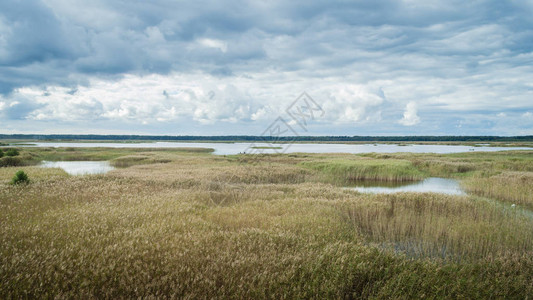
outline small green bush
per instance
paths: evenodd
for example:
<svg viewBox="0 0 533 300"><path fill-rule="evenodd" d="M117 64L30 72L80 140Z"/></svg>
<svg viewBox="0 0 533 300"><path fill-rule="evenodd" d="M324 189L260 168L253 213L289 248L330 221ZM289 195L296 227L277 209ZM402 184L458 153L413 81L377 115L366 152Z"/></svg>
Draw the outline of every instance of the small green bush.
<svg viewBox="0 0 533 300"><path fill-rule="evenodd" d="M30 180L25 172L21 170L19 170L19 172L18 170L13 178L12 177L11 183L14 184L29 183Z"/></svg>
<svg viewBox="0 0 533 300"><path fill-rule="evenodd" d="M4 153L2 149L0 149L0 157L1 159L4 155Z"/></svg>
<svg viewBox="0 0 533 300"><path fill-rule="evenodd" d="M14 157L12 156L17 156L19 155L19 151L16 149L10 149L6 151L5 154L7 156Z"/></svg>

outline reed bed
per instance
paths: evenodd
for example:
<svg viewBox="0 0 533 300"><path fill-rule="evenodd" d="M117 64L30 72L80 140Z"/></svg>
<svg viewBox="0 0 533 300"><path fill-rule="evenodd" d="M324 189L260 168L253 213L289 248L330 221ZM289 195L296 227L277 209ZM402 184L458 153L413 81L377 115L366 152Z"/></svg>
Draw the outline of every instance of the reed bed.
<svg viewBox="0 0 533 300"><path fill-rule="evenodd" d="M411 257L439 258L444 260L467 261L507 255L533 255L533 220L531 215L515 209L501 207L471 196L456 196L437 194L404 193L398 194L368 196L344 204L343 209L348 220L368 242L375 243L380 247L393 250Z"/></svg>
<svg viewBox="0 0 533 300"><path fill-rule="evenodd" d="M167 155L154 155L154 153L138 153L140 154L122 156L111 160L111 165L118 168L125 168L130 167L136 165L146 164L163 163L168 163L173 160Z"/></svg>
<svg viewBox="0 0 533 300"><path fill-rule="evenodd" d="M448 176L452 175L456 175L469 172L476 170L479 166L472 162L468 162L452 160L448 159L436 158L431 159L413 159L413 165L420 170L424 170L425 171L432 176L441 176L444 174Z"/></svg>
<svg viewBox="0 0 533 300"><path fill-rule="evenodd" d="M167 163L134 164L103 175L70 176L58 169L22 168L32 179L30 185L12 186L8 181L19 168L0 168L0 298L255 298L437 298L526 298L533 293L532 217L525 210L513 209L473 196L450 196L427 194L367 195L344 189L329 183L331 179L343 178L345 165L364 175L384 171L384 180L392 174L420 174L407 157L373 158L344 155L305 155L297 154L266 156L252 162L239 156L217 156L190 152L124 153L107 150L109 156L140 155L150 160L169 159ZM324 164L332 162L339 165L330 169ZM403 167L404 173L395 172Z"/></svg>
<svg viewBox="0 0 533 300"><path fill-rule="evenodd" d="M34 165L43 160L52 161L92 161L113 160L120 157L140 155L143 156L151 156L183 155L191 154L198 155L211 153L214 149L206 148L190 148L186 147L165 149L166 148L102 148L98 147L90 148L75 148L71 147L61 148L43 147L45 148L29 147L27 148L18 148L20 156L15 157L19 160L18 165ZM123 160L128 161L128 159Z"/></svg>
<svg viewBox="0 0 533 300"><path fill-rule="evenodd" d="M374 153L362 154L360 156L377 159L398 159L411 161L415 167L424 173L431 176L448 177L467 177L472 175L476 172L492 173L495 174L504 171L533 171L533 157L530 151L513 151L491 152L482 152L481 148L480 151L464 153L444 154L414 153L389 153L385 154L379 153Z"/></svg>
<svg viewBox="0 0 533 300"><path fill-rule="evenodd" d="M478 174L463 181L463 186L470 192L479 195L496 199L528 208L529 209L533 209L533 172L503 172L499 174L487 177L485 174Z"/></svg>
<svg viewBox="0 0 533 300"><path fill-rule="evenodd" d="M359 159L335 159L320 161L310 161L302 162L301 165L311 169L316 170L323 174L326 178L333 182L348 183L361 180L387 181L392 182L413 181L425 178L425 175L413 166L412 163L406 160Z"/></svg>

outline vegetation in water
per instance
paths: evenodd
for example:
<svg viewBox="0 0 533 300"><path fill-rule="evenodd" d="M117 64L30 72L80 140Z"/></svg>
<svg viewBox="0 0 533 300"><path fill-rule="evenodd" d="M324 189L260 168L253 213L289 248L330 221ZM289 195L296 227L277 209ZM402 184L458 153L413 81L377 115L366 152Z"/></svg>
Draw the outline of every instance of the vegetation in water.
<svg viewBox="0 0 533 300"><path fill-rule="evenodd" d="M490 175L479 173L465 180L463 184L466 190L472 193L510 203L526 207L533 210L533 172L518 171L505 171L494 175Z"/></svg>

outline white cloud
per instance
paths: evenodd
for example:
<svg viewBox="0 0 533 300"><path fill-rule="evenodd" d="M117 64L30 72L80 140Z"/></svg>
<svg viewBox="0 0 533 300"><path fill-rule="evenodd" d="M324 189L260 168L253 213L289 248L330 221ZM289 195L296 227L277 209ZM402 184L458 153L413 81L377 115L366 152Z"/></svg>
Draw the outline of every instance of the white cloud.
<svg viewBox="0 0 533 300"><path fill-rule="evenodd" d="M406 105L403 117L399 122L401 124L405 126L412 126L420 123L420 119L418 115L417 114L418 111L416 102L412 101Z"/></svg>
<svg viewBox="0 0 533 300"><path fill-rule="evenodd" d="M384 103L384 98L372 91L369 87L361 85L349 84L343 85L339 84L329 85L324 83L321 89L327 96L322 106L326 113L326 118L332 122L337 123L356 123L372 121L377 121L376 116L379 116L380 109L382 109L381 105Z"/></svg>
<svg viewBox="0 0 533 300"><path fill-rule="evenodd" d="M158 75L142 76L127 76L117 81L108 81L95 78L91 82L89 86L78 86L73 94L71 89L60 87L48 87L45 94L38 88L30 88L18 89L14 94L9 106L19 106L18 97L31 100L40 105L25 117L30 120L53 120L58 122L88 120L99 120L132 121L142 124L157 122L168 122L192 120L202 124L212 124L218 122L227 122L232 123L269 118L265 115L270 109L266 108L268 94L254 100L249 93L257 90L258 86L251 80L244 78L231 84L226 83L223 79L205 75L187 76L174 74L167 76Z"/></svg>
<svg viewBox="0 0 533 300"><path fill-rule="evenodd" d="M227 43L220 40L214 39L202 38L204 39L199 39L198 42L201 45L205 47L214 48L218 49L224 53L227 52Z"/></svg>
<svg viewBox="0 0 533 300"><path fill-rule="evenodd" d="M478 123L491 124L498 113L476 116L460 127L453 126L458 123L457 112L464 109L444 105L446 95L440 81L429 81L425 87L417 87L409 81L378 80L365 85L342 82L342 79L327 81L319 78L296 82L289 80L291 73L283 72L266 72L247 77L232 77L231 83L225 78L202 74L178 74L138 76L129 74L120 79L92 78L88 84L75 87L48 86L45 91L40 87L30 87L18 89L8 97L0 98L4 107L0 116L24 121L34 130L39 127L31 124L52 124L88 122L92 124L124 124L133 133L149 127L157 133L158 128L169 128L172 123L175 130L185 133L212 134L213 127L222 130L230 125L240 129L232 132L243 134L259 134L278 116L286 116L285 109L304 91L308 92L325 111L325 115L310 123L309 134L373 134L377 133L388 134L401 133L401 128L396 125L413 126L421 122L416 101L405 101L409 95L422 95L428 99L424 104L435 108L424 112L439 116L425 119L427 126L417 128L416 133L426 134L428 129L435 133L462 134ZM498 123L500 135L511 131L513 119L506 123ZM486 102L481 102L476 106L470 99L470 108L484 109ZM429 97L434 93L442 94L437 98ZM247 130L252 123L256 131ZM531 116L526 113L520 113L525 117ZM164 131L172 134L178 131ZM475 93L470 93L470 97L475 97ZM514 102L510 101L508 105L512 106ZM321 124L317 128L312 124ZM489 133L492 127L486 127ZM223 131L226 135L231 131Z"/></svg>

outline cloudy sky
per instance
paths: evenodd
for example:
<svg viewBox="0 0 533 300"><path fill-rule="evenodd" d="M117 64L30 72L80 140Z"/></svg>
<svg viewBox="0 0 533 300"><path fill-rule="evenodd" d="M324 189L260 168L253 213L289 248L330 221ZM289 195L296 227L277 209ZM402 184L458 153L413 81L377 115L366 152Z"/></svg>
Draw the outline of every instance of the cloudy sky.
<svg viewBox="0 0 533 300"><path fill-rule="evenodd" d="M0 0L0 133L65 133L211 135L260 135L278 116L289 120L286 110L304 90L323 109L324 114L307 123L305 135L533 135L533 0L455 1L414 0L334 1L219 1L131 0Z"/></svg>

